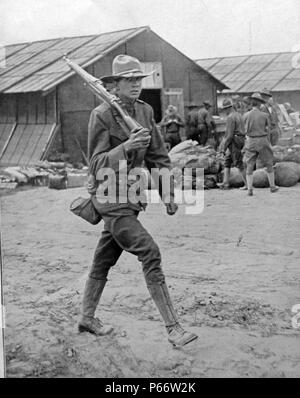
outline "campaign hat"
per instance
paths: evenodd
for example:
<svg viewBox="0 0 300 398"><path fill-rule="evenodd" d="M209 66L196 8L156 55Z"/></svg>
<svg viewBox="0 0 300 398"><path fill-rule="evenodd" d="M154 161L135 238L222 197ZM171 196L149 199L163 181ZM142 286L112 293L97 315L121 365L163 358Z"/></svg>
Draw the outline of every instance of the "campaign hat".
<svg viewBox="0 0 300 398"><path fill-rule="evenodd" d="M155 72L154 70L146 74L142 69L141 62L137 58L127 55L120 54L114 58L112 65L112 74L104 76L99 79L106 83L110 83L114 81L118 80L122 78L144 78L151 75Z"/></svg>

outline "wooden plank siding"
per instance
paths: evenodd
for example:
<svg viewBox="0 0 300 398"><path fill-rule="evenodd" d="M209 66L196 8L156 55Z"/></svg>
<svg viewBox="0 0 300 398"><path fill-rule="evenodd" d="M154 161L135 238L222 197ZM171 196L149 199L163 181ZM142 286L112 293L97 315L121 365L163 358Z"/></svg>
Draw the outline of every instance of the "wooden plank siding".
<svg viewBox="0 0 300 398"><path fill-rule="evenodd" d="M16 102L17 98L16 95L8 95L0 94L0 123L4 124L9 123L14 123L16 120Z"/></svg>
<svg viewBox="0 0 300 398"><path fill-rule="evenodd" d="M56 97L56 93L55 90L45 97L38 93L4 94L0 95L0 123L4 124L17 122L22 124L27 123L31 124L34 123L55 123L57 120L56 108L57 110Z"/></svg>

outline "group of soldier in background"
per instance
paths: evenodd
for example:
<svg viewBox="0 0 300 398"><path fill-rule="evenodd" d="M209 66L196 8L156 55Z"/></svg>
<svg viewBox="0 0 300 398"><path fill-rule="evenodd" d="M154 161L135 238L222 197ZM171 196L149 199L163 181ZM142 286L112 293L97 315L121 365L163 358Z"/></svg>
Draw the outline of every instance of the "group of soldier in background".
<svg viewBox="0 0 300 398"><path fill-rule="evenodd" d="M197 142L204 147L207 143L208 139L214 136L216 125L211 115L212 106L209 101L204 101L200 108L194 103L190 104L190 111L188 114L186 124L179 115L176 107L172 105L169 105L162 120L159 125L163 130L165 141L169 149L171 149L182 141L182 137L180 135L180 127L186 127L186 137Z"/></svg>
<svg viewBox="0 0 300 398"><path fill-rule="evenodd" d="M209 138L213 139L215 149L224 155L225 160L224 179L219 188L229 189L230 169L235 166L239 170L244 182L243 189L247 190L249 196L253 196L253 174L258 157L266 169L271 192L276 192L279 188L275 186L273 164L273 155L272 146L277 144L280 134L280 130L277 106L269 90L265 89L250 96L242 98L238 96L224 99L220 112L226 114L226 132L220 143L220 134L216 134L216 125L211 113L212 106L208 101L204 101L200 109L194 103L190 104L190 111L187 118L186 125L178 114L176 107L169 105L160 124L165 133L165 141L170 150L181 142L180 129L186 126L186 138L197 141L200 145L205 146Z"/></svg>
<svg viewBox="0 0 300 398"><path fill-rule="evenodd" d="M220 146L219 151L224 154L225 158L224 181L220 187L224 189L229 189L229 180L231 167L237 167L244 181L244 185L243 189L247 190L249 196L253 196L253 174L258 157L266 169L268 177L270 189L272 193L276 192L278 189L275 184L273 164L273 155L272 146L277 144L280 134L279 120L276 108L271 92L265 89L260 92L255 93L249 97L244 97L241 101L237 96L230 99L224 99L222 109L227 114L225 134Z"/></svg>

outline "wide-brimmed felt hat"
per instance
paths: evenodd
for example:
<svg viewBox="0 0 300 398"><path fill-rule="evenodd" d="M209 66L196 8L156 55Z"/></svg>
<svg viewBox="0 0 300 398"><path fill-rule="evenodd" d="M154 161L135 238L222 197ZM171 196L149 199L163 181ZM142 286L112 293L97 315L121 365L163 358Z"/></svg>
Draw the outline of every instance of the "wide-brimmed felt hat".
<svg viewBox="0 0 300 398"><path fill-rule="evenodd" d="M233 105L233 104L231 100L229 99L224 99L222 103L221 109L226 109L234 106Z"/></svg>
<svg viewBox="0 0 300 398"><path fill-rule="evenodd" d="M269 90L266 88L264 88L261 92L260 90L260 94L265 96L272 97L272 95L270 91L271 90Z"/></svg>
<svg viewBox="0 0 300 398"><path fill-rule="evenodd" d="M149 73L145 73L142 69L141 63L138 59L128 55L121 54L115 57L112 64L112 75L103 76L99 79L106 83L110 83L121 78L144 78L151 75L155 72L154 70Z"/></svg>
<svg viewBox="0 0 300 398"><path fill-rule="evenodd" d="M254 99L259 101L263 103L267 102L262 98L262 97L260 93L254 93L253 95L252 93L251 99Z"/></svg>
<svg viewBox="0 0 300 398"><path fill-rule="evenodd" d="M203 102L203 105L210 107L212 107L212 104L207 100Z"/></svg>

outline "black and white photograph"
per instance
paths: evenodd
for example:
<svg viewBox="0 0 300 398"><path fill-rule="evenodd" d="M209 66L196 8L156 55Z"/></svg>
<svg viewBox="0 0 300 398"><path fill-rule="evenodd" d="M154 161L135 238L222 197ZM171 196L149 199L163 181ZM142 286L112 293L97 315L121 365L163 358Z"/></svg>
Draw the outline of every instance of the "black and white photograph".
<svg viewBox="0 0 300 398"><path fill-rule="evenodd" d="M61 379L78 378L102 380L103 392L119 392L134 395L150 392L200 392L199 379L300 379L300 1L291 0L0 0L0 379Z"/></svg>

